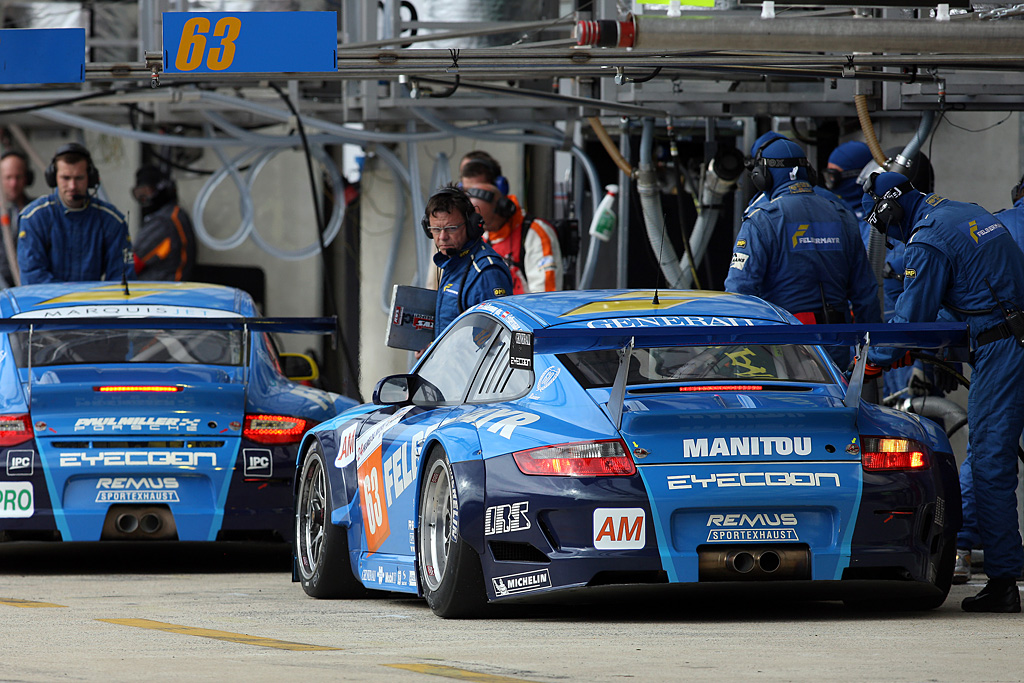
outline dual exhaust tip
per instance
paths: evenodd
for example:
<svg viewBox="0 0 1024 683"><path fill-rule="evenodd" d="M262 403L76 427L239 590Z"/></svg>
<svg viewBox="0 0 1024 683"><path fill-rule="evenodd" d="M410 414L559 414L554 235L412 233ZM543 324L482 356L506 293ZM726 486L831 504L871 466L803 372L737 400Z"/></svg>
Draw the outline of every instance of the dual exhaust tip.
<svg viewBox="0 0 1024 683"><path fill-rule="evenodd" d="M771 574L777 571L782 565L782 560L778 553L773 550L755 551L754 552L744 550L730 552L726 557L726 564L732 570L740 574L747 574L756 569L767 574Z"/></svg>
<svg viewBox="0 0 1024 683"><path fill-rule="evenodd" d="M100 540L177 540L177 528L173 514L167 505L112 505L107 511L102 530Z"/></svg>
<svg viewBox="0 0 1024 683"><path fill-rule="evenodd" d="M147 513L138 518L135 514L127 513L118 515L115 521L115 526L117 530L125 534L130 534L140 531L145 534L153 534L158 532L163 527L163 523L159 516L153 513Z"/></svg>
<svg viewBox="0 0 1024 683"><path fill-rule="evenodd" d="M743 545L721 546L707 545L698 547L698 581L766 581L809 580L811 576L811 558L809 548L804 544L767 544L765 545Z"/></svg>

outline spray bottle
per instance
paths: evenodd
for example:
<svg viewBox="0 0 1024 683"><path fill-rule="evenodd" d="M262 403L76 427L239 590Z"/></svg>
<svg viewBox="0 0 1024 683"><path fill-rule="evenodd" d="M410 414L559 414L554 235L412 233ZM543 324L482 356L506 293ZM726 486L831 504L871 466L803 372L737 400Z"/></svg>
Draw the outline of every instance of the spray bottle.
<svg viewBox="0 0 1024 683"><path fill-rule="evenodd" d="M616 227L617 218L613 208L618 190L618 185L609 183L606 187L606 194L599 204L589 229L589 235L604 242L609 241Z"/></svg>

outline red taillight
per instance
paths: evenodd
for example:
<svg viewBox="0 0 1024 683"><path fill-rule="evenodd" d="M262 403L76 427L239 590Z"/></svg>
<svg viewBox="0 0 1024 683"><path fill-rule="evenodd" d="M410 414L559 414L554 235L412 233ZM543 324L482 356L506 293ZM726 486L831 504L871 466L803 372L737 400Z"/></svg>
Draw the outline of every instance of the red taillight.
<svg viewBox="0 0 1024 683"><path fill-rule="evenodd" d="M922 444L911 439L880 437L867 437L861 436L861 441L863 469L870 471L926 469L930 467L930 458L928 449Z"/></svg>
<svg viewBox="0 0 1024 683"><path fill-rule="evenodd" d="M704 385L700 386L684 386L679 388L679 392L726 391L761 391L763 387L760 385Z"/></svg>
<svg viewBox="0 0 1024 683"><path fill-rule="evenodd" d="M33 438L30 416L27 414L16 414L14 415L0 415L0 446L6 447L18 445L27 441Z"/></svg>
<svg viewBox="0 0 1024 683"><path fill-rule="evenodd" d="M285 444L298 442L310 422L303 418L275 415L255 414L257 415L246 415L243 433L244 438L260 443L269 444Z"/></svg>
<svg viewBox="0 0 1024 683"><path fill-rule="evenodd" d="M182 390L182 386L166 385L109 385L105 386L94 386L93 390L97 392L106 393L139 392L151 392L162 393L177 392Z"/></svg>
<svg viewBox="0 0 1024 683"><path fill-rule="evenodd" d="M636 468L623 443L619 440L581 442L547 446L513 453L513 457L520 471L528 475L571 476L618 476L635 474Z"/></svg>

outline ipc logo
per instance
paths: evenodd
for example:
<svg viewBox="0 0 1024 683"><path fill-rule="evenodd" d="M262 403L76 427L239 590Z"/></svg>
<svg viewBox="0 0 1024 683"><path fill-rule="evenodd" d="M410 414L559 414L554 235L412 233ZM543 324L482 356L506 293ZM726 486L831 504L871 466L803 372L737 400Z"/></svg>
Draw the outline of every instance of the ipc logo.
<svg viewBox="0 0 1024 683"><path fill-rule="evenodd" d="M244 449L243 455L244 471L244 477L271 477L273 473L273 464L271 451L266 449Z"/></svg>

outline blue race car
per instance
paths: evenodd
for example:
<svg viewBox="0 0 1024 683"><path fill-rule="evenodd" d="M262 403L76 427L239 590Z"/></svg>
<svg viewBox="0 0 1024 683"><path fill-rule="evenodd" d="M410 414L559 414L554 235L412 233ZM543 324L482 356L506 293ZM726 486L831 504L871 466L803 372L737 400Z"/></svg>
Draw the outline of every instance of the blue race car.
<svg viewBox="0 0 1024 683"><path fill-rule="evenodd" d="M103 540L291 540L293 518L291 481L300 436L308 428L354 405L356 401L287 379L279 367L282 355L315 375L315 364L302 365L302 354L277 354L271 332L331 333L333 319L261 319L250 296L237 289L206 284L134 282L127 294L122 284L96 282L39 285L6 289L0 298L0 540L98 541Z"/></svg>
<svg viewBox="0 0 1024 683"><path fill-rule="evenodd" d="M754 297L717 292L616 290L531 294L491 300L468 310L434 343L412 373L381 379L370 405L361 405L315 427L302 440L296 478L295 580L314 598L353 597L372 589L423 595L439 617L477 615L489 601L533 599L555 591L621 584L685 584L780 581L815 587L812 594L921 610L942 604L950 588L960 516L959 479L950 444L941 428L930 420L860 401L865 361L856 365L849 383L820 345L857 345L880 344L933 349L966 344L964 325L802 325L788 313Z"/></svg>

